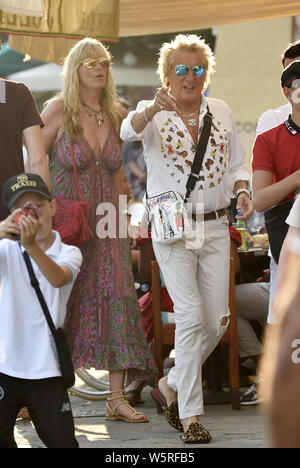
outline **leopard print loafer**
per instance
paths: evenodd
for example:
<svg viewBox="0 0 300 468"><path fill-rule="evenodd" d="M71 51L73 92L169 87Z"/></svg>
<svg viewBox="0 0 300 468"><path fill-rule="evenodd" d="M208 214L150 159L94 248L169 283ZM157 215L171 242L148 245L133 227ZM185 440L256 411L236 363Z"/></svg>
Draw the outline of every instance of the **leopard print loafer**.
<svg viewBox="0 0 300 468"><path fill-rule="evenodd" d="M209 432L198 422L192 422L188 427L188 428L181 437L181 439L184 443L189 444L206 444L210 442L212 438Z"/></svg>
<svg viewBox="0 0 300 468"><path fill-rule="evenodd" d="M168 407L167 403L164 397L159 390L160 389L155 389L151 391L152 398L160 405L163 411L170 426L178 430L179 431L183 432L183 427L179 417L178 402L176 401L172 402Z"/></svg>
<svg viewBox="0 0 300 468"><path fill-rule="evenodd" d="M179 418L178 402L176 401L175 401L171 403L169 407L165 406L162 406L163 411L166 417L167 421L171 426L179 431L183 432L183 427L181 422Z"/></svg>

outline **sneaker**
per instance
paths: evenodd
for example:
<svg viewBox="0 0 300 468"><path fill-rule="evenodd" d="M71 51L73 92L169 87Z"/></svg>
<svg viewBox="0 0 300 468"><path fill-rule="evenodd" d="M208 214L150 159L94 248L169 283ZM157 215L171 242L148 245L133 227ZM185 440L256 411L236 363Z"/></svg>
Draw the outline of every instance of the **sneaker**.
<svg viewBox="0 0 300 468"><path fill-rule="evenodd" d="M244 406L253 406L263 402L263 398L258 398L258 396L257 387L259 382L260 381L256 380L253 385L250 386L241 397L241 405Z"/></svg>

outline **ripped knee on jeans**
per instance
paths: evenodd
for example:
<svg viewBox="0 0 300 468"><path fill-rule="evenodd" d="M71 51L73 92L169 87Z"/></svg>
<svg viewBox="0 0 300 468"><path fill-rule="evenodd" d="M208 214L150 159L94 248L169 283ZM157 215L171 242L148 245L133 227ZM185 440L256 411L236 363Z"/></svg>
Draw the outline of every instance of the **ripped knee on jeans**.
<svg viewBox="0 0 300 468"><path fill-rule="evenodd" d="M227 328L229 324L230 320L230 316L228 315L224 316L220 319L220 327L225 327Z"/></svg>

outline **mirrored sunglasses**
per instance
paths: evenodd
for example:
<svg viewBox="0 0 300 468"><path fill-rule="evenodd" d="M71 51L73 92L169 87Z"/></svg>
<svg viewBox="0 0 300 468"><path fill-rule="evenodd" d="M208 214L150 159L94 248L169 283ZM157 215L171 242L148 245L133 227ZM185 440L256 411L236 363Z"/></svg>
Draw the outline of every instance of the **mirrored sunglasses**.
<svg viewBox="0 0 300 468"><path fill-rule="evenodd" d="M205 72L205 68L203 66L197 65L190 67L186 65L182 64L180 64L176 66L175 71L178 76L183 76L187 75L191 67L191 69L193 74L197 77L201 77L203 76Z"/></svg>
<svg viewBox="0 0 300 468"><path fill-rule="evenodd" d="M110 60L106 59L108 58L102 58L96 59L86 58L82 63L83 66L88 69L92 69L96 67L97 64L99 64L103 67L108 68L110 65Z"/></svg>

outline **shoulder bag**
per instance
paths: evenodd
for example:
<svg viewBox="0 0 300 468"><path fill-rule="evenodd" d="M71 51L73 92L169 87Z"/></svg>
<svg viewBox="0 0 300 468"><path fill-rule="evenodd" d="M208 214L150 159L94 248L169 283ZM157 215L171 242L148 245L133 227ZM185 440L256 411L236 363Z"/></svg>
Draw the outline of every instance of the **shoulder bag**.
<svg viewBox="0 0 300 468"><path fill-rule="evenodd" d="M266 230L268 234L269 239L269 243L271 252L276 264L278 264L280 255L281 249L289 228L288 224L285 222L289 214L295 200L290 200L285 202L280 205L272 207L264 212L265 224Z"/></svg>
<svg viewBox="0 0 300 468"><path fill-rule="evenodd" d="M39 283L34 272L30 258L27 252L25 250L22 254L30 277L32 287L34 288L44 314L49 327L53 336L56 347L58 358L58 360L64 384L67 389L71 387L75 384L75 376L71 353L70 349L67 342L66 333L64 329L60 328L56 329L51 316L47 305L43 295L40 288ZM20 249L21 247L19 243Z"/></svg>
<svg viewBox="0 0 300 468"><path fill-rule="evenodd" d="M74 157L74 149L72 144L71 148L72 162L75 178L76 188L79 200L67 199L56 199L57 203L57 208L53 222L53 229L59 232L63 243L80 247L88 240L93 237L93 234L88 223L88 217L89 207L87 202L81 200L81 196L76 165Z"/></svg>
<svg viewBox="0 0 300 468"><path fill-rule="evenodd" d="M152 239L158 243L167 244L173 243L178 240L182 239L184 231L184 223L187 218L185 205L196 183L199 179L199 174L201 170L204 157L206 150L212 123L212 115L207 107L207 112L205 116L202 131L198 143L193 163L191 168L191 172L186 183L186 193L184 198L177 192L173 190L167 191L150 197L146 197L145 203L148 214L148 218L151 223Z"/></svg>

